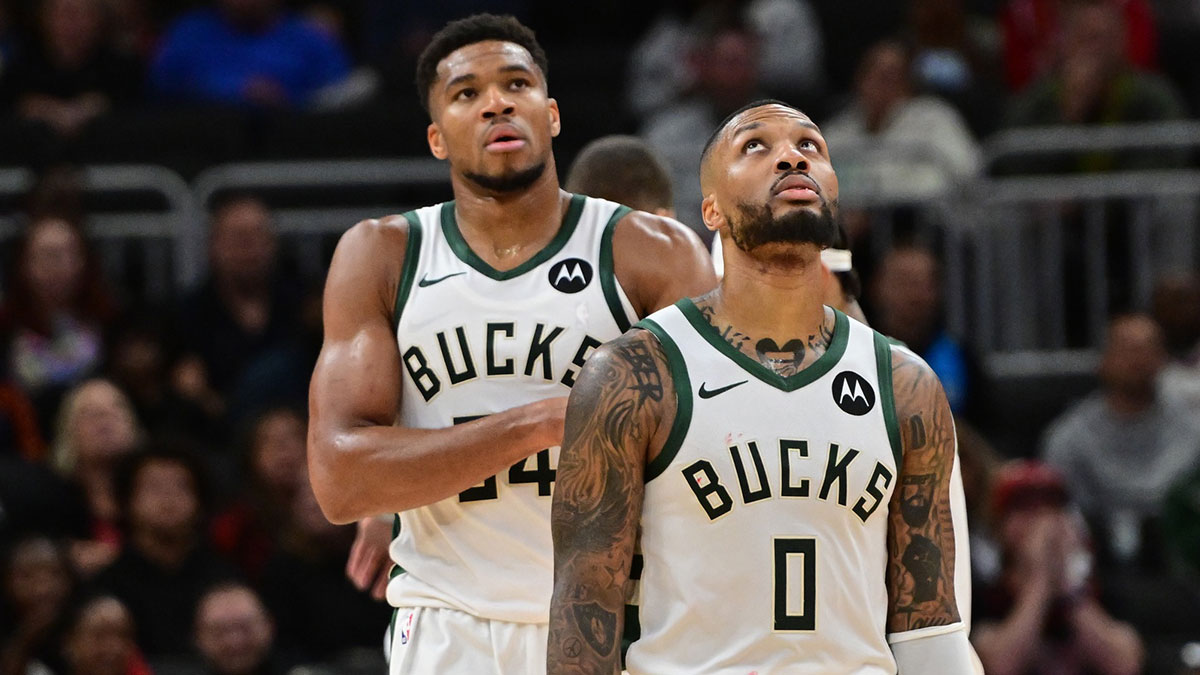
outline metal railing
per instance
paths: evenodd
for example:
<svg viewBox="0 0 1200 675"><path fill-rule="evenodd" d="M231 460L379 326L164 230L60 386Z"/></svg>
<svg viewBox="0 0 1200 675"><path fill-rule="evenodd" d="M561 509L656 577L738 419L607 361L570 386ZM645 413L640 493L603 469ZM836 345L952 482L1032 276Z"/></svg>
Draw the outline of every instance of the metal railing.
<svg viewBox="0 0 1200 675"><path fill-rule="evenodd" d="M896 225L890 217L898 208L908 211L918 230L932 233L945 254L946 313L951 330L969 338L984 355L996 355L1007 369L1038 355L1075 353L1080 359L1099 341L1117 294L1131 307L1146 307L1156 278L1166 272L1199 268L1200 170L1170 170L957 180L937 158L910 147L891 158L912 151L928 180L853 180L853 169L843 176L843 208L856 207L881 213L871 237L877 254L890 247ZM446 163L427 158L382 160L258 162L216 166L201 173L190 185L170 170L151 166L104 166L84 169L86 189L105 194L154 193L166 207L161 210L112 211L93 215L88 224L114 267L122 265L121 241L140 241L148 294L158 298L195 283L205 271L206 259L204 210L216 196L228 190L289 193L289 205L275 210L280 232L307 272L322 273L328 240L361 219L399 212L426 202L433 191L449 194ZM1019 130L1000 133L984 144L988 164L1034 153L1091 152L1124 148L1200 149L1200 121L1124 127ZM35 176L26 169L0 169L0 197L22 194L32 186ZM18 219L0 216L0 241L16 234ZM846 157L864 167L872 160L867 148Z"/></svg>
<svg viewBox="0 0 1200 675"><path fill-rule="evenodd" d="M266 191L274 189L311 189L379 187L426 187L449 186L449 171L446 163L432 158L403 158L386 160L359 160L300 162L260 162L231 164L214 167L199 174L194 182L193 197L199 208L206 209L216 195L225 191ZM358 221L402 212L424 204L418 203L401 203L393 200L356 204L347 199L332 199L323 204L275 209L275 220L281 235L289 239L302 270L310 274L323 273L324 261L323 238L327 235L339 234ZM194 240L188 244L193 263L188 281L193 283L203 272L205 264L202 228L197 228Z"/></svg>
<svg viewBox="0 0 1200 675"><path fill-rule="evenodd" d="M119 277L128 259L127 243L136 242L142 271L146 298L161 300L168 298L174 288L187 281L187 265L192 258L186 244L188 234L196 229L196 216L191 188L177 173L163 167L147 165L84 166L79 175L84 191L93 194L115 195L140 193L154 195L166 208L100 212L89 215L86 225L89 236L95 240L103 266L110 276ZM37 176L25 168L0 169L0 197L11 199L29 192L34 186ZM20 232L20 219L10 217L0 221L0 240L11 239Z"/></svg>

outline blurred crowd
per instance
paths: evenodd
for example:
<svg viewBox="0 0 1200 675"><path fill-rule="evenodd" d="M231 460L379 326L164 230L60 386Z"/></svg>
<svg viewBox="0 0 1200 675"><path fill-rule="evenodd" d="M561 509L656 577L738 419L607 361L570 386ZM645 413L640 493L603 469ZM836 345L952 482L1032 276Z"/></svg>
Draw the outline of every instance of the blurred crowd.
<svg viewBox="0 0 1200 675"><path fill-rule="evenodd" d="M353 530L326 523L311 494L305 464L307 382L321 344L321 279L300 275L278 233L272 206L253 193L221 193L206 213L207 276L158 304L104 274L88 231L88 202L76 172L48 169L12 215L22 231L5 243L0 304L0 675L191 673L381 672L381 649L391 610L344 578ZM921 181L956 183L1015 168L988 166L981 142L1007 127L1133 123L1187 118L1200 112L1200 8L1195 0L686 0L616 3L607 10L545 0L394 2L390 0L45 0L0 2L0 105L8 120L39 126L60 141L38 169L62 159L103 120L125 113L220 106L249 115L350 110L383 102L396 114L395 132L423 144L424 124L411 83L414 57L443 22L480 9L513 13L536 28L550 55L550 91L564 104L560 167L587 141L612 131L636 133L661 157L676 218L700 230L697 166L703 142L722 117L751 99L769 95L795 102L822 125L843 185L891 183L919 191ZM901 236L881 251L867 246L873 216L847 208L842 214L863 282L860 301L873 326L921 353L941 378L958 421L963 475L970 509L974 582L973 639L989 673L1200 673L1200 275L1190 269L1156 280L1150 305L1120 307L1107 328L1094 374L1072 388L1025 392L995 380L967 339L945 326L944 257L936 241ZM1091 152L1018 167L1020 172L1069 173L1197 165L1186 153ZM1025 418L1000 417L996 410L1022 397L1050 402Z"/></svg>

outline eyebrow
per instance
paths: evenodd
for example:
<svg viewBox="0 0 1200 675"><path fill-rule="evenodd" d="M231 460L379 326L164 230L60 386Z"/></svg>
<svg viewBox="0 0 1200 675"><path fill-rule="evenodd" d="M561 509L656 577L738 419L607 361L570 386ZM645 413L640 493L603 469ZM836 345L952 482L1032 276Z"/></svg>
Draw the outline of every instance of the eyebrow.
<svg viewBox="0 0 1200 675"><path fill-rule="evenodd" d="M452 78L446 82L445 89L448 90L461 83L474 80L477 76L472 73L467 73Z"/></svg>
<svg viewBox="0 0 1200 675"><path fill-rule="evenodd" d="M743 133L758 129L762 127L764 123L756 121L737 127L730 136L731 140ZM819 127L814 123L808 120L803 120L797 119L796 123L804 127L821 133Z"/></svg>
<svg viewBox="0 0 1200 675"><path fill-rule="evenodd" d="M731 140L743 133L751 131L762 127L764 125L760 122L752 122L740 126L734 130L730 137Z"/></svg>
<svg viewBox="0 0 1200 675"><path fill-rule="evenodd" d="M448 80L445 86L445 90L448 90L459 84L477 79L476 73L466 73L455 77ZM500 68L499 72L503 73L520 72L533 76L533 71L523 64L510 64Z"/></svg>

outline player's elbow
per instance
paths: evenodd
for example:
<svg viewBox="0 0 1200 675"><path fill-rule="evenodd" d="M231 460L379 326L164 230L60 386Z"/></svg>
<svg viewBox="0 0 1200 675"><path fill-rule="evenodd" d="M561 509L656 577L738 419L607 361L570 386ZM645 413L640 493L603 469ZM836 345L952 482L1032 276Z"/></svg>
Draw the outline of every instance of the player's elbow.
<svg viewBox="0 0 1200 675"><path fill-rule="evenodd" d="M322 437L313 434L309 440L309 473L314 494L325 517L332 523L341 525L355 522L366 515L356 496L361 491L353 489L352 450L344 440L340 441L336 438Z"/></svg>

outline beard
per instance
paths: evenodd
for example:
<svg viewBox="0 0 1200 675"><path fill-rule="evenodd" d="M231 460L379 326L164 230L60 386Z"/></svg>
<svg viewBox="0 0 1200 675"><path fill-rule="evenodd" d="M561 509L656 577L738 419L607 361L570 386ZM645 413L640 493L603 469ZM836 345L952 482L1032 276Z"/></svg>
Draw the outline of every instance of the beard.
<svg viewBox="0 0 1200 675"><path fill-rule="evenodd" d="M736 225L731 227L731 236L736 246L745 252L749 252L762 246L775 243L794 244L812 243L823 249L836 244L839 233L829 204L822 201L820 212L816 214L809 210L793 210L777 217L773 215L768 204L757 206L741 203L736 206L739 219Z"/></svg>
<svg viewBox="0 0 1200 675"><path fill-rule="evenodd" d="M465 172L463 175L472 182L488 191L499 193L510 193L525 190L535 183L545 172L547 165L544 161L530 167L501 175L488 175L470 172Z"/></svg>

